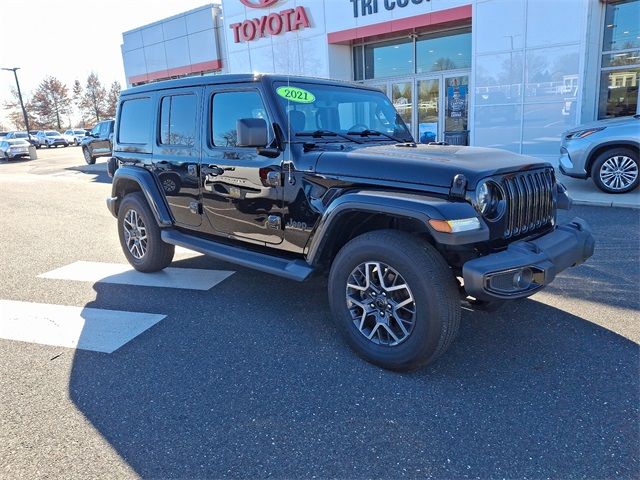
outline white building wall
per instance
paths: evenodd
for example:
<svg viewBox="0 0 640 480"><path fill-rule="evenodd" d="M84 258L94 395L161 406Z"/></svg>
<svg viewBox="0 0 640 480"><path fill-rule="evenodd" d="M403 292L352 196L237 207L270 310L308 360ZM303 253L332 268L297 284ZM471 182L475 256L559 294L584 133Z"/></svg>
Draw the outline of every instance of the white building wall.
<svg viewBox="0 0 640 480"><path fill-rule="evenodd" d="M214 5L210 4L123 33L123 43L121 47L126 78L129 85L135 82L146 81L192 73L191 68L192 64L196 69L221 59L218 40L222 26L217 20L221 10Z"/></svg>

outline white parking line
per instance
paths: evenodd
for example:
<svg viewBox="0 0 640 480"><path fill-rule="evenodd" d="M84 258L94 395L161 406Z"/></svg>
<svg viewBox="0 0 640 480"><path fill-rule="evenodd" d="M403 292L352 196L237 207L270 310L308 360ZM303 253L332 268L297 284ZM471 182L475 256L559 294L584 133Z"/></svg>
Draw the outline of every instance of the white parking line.
<svg viewBox="0 0 640 480"><path fill-rule="evenodd" d="M135 270L126 264L78 261L71 264L40 275L39 278L43 278L78 281L106 283L199 290L208 290L232 275L233 271L197 269L176 268L168 267L161 271L152 273L142 273Z"/></svg>
<svg viewBox="0 0 640 480"><path fill-rule="evenodd" d="M163 319L166 315L56 305L4 300L0 300L0 338L49 345L111 353Z"/></svg>

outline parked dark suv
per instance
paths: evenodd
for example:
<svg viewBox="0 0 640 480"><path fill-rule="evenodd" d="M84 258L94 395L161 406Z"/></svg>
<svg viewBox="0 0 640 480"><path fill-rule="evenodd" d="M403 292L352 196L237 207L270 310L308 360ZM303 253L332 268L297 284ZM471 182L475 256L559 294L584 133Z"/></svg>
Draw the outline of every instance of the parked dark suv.
<svg viewBox="0 0 640 480"><path fill-rule="evenodd" d="M563 186L556 182L552 165L501 150L457 146L417 145L387 97L377 89L349 83L271 75L229 75L175 80L136 87L121 93L109 171L113 176L112 195L106 203L118 222L118 232L125 257L137 271L154 272L171 264L175 244L247 267L301 282L313 274L328 274L329 300L336 325L352 347L365 359L388 369L405 370L429 363L445 351L456 335L462 305L490 309L505 301L530 296L548 284L564 269L581 263L593 254L594 241L586 223L578 218L564 225L556 224L556 209L571 206Z"/></svg>
<svg viewBox="0 0 640 480"><path fill-rule="evenodd" d="M90 132L82 139L81 143L82 153L87 164L94 164L97 157L111 156L112 152L112 141L114 126L114 120L111 119L102 121L96 124Z"/></svg>

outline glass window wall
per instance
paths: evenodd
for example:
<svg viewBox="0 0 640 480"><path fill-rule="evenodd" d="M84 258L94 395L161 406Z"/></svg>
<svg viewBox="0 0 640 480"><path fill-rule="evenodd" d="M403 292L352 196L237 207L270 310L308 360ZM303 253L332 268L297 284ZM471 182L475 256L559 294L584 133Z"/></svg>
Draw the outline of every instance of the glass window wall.
<svg viewBox="0 0 640 480"><path fill-rule="evenodd" d="M616 2L611 2L606 5L604 28L602 60L601 67L598 119L638 114L638 87L640 80L640 0L623 0Z"/></svg>
<svg viewBox="0 0 640 480"><path fill-rule="evenodd" d="M415 39L406 38L365 45L358 45L353 47L354 80L366 80L400 76L421 73L427 73L458 69L471 69L471 33L469 29L450 32L420 36Z"/></svg>
<svg viewBox="0 0 640 480"><path fill-rule="evenodd" d="M413 59L414 55L414 48L413 41L409 39L403 39L380 43L365 46L364 50L365 78L368 79L388 77L410 74L414 73Z"/></svg>
<svg viewBox="0 0 640 480"><path fill-rule="evenodd" d="M447 36L419 38L416 43L416 65L417 73L425 73L445 70L464 69L471 68L471 32Z"/></svg>

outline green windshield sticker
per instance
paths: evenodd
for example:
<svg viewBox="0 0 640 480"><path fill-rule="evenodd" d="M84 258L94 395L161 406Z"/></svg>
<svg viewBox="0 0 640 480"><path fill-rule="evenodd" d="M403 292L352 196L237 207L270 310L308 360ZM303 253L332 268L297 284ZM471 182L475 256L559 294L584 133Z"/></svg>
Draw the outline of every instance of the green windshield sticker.
<svg viewBox="0 0 640 480"><path fill-rule="evenodd" d="M286 99L294 102L303 103L311 103L315 101L315 96L310 92L306 90L296 87L288 86L282 86L277 88L276 93L280 96Z"/></svg>

